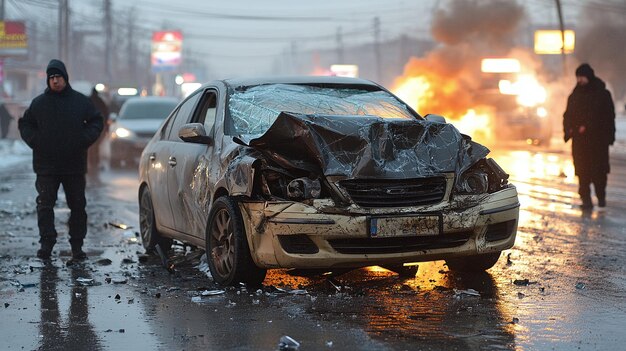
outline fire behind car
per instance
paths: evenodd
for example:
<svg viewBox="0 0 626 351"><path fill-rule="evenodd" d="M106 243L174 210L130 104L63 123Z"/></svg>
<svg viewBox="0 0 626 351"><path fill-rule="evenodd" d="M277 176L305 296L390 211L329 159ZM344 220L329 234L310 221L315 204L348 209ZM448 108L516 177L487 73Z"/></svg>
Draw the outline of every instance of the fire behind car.
<svg viewBox="0 0 626 351"><path fill-rule="evenodd" d="M139 157L143 149L165 119L174 109L180 100L172 97L165 97L151 96L149 97L132 97L125 101L111 128L110 141L111 152L110 159L110 163L112 167L118 167L127 165L138 164Z"/></svg>
<svg viewBox="0 0 626 351"><path fill-rule="evenodd" d="M157 245L168 250L173 238L206 249L210 269L215 282L226 285L242 282L260 284L269 268L294 268L316 270L338 270L377 265L402 273L405 263L445 259L451 270L486 270L496 263L502 250L512 247L515 241L519 208L516 188L507 182L508 175L491 159L485 158L490 150L459 133L453 125L426 120L381 86L366 80L335 77L293 77L287 78L223 80L207 83L179 105L145 148L141 158L139 195L141 235L144 247L150 251Z"/></svg>

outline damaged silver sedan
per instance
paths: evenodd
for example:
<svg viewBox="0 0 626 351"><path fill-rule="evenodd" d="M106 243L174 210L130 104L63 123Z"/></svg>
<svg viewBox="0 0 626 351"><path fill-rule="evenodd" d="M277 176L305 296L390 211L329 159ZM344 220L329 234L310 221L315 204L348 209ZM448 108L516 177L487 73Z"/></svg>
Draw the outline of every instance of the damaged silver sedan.
<svg viewBox="0 0 626 351"><path fill-rule="evenodd" d="M307 270L340 270L377 265L402 273L407 263L444 259L451 270L479 271L492 268L503 250L512 248L516 236L519 208L516 188L507 182L508 175L488 156L489 150L461 133L451 124L422 117L383 87L366 80L335 77L294 77L282 79L238 79L210 82L185 99L171 114L144 150L141 158L139 195L141 235L145 249L169 248L173 239L206 249L210 270L215 281L226 286L240 282L260 284L269 268L295 268Z"/></svg>

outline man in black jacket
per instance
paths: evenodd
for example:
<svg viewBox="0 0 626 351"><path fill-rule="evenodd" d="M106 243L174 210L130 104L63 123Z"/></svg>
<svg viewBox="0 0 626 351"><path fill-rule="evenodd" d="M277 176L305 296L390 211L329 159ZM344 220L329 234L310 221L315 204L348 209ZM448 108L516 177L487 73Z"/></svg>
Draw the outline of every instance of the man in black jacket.
<svg viewBox="0 0 626 351"><path fill-rule="evenodd" d="M564 141L572 140L572 153L576 174L579 179L579 192L582 202L582 208L586 210L593 208L590 189L591 182L593 183L599 206L602 211L606 205L606 195L607 175L610 171L609 156L609 146L615 142L615 110L611 95L603 81L596 76L591 66L585 63L579 66L576 71L577 84L568 100L563 122L564 130Z"/></svg>
<svg viewBox="0 0 626 351"><path fill-rule="evenodd" d="M33 149L33 169L37 176L35 185L38 193L37 200L37 215L41 246L37 253L37 258L48 259L56 242L57 234L54 223L54 210L59 186L63 185L67 203L71 212L69 220L69 233L73 259L79 260L87 258L82 250L83 242L87 229L87 222L85 190L85 175L87 168L87 151L90 145L96 141L103 128L103 118L88 98L70 87L66 68L63 62L54 59L49 62L46 70L48 87L45 92L34 99L18 124L22 139Z"/></svg>

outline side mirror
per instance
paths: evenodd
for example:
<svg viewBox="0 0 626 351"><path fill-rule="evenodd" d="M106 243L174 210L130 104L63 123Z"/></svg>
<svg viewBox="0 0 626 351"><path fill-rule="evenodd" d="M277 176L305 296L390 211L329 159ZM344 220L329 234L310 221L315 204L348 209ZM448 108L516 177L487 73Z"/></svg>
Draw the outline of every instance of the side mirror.
<svg viewBox="0 0 626 351"><path fill-rule="evenodd" d="M184 141L187 142L203 144L211 145L212 141L211 137L207 136L204 126L200 123L188 123L181 127L178 133L179 138Z"/></svg>
<svg viewBox="0 0 626 351"><path fill-rule="evenodd" d="M440 123L447 123L444 117L440 115L434 114L427 114L425 117L426 120L431 122Z"/></svg>

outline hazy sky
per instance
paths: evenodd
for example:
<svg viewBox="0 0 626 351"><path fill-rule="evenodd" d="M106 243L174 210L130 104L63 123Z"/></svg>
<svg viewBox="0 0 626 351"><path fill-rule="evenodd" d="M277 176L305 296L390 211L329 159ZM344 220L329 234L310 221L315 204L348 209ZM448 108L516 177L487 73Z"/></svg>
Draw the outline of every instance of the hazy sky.
<svg viewBox="0 0 626 351"><path fill-rule="evenodd" d="M263 74L269 72L274 64L294 51L299 52L317 48L337 48L337 32L341 26L343 44L347 46L374 41L374 17L380 17L380 40L391 39L403 34L415 37L429 37L432 14L437 8L446 6L447 0L320 0L308 2L289 0L240 0L222 1L200 0L112 0L113 9L120 15L115 18L115 27L121 30L126 24L126 15L132 13L137 30L136 35L143 37L143 45L149 45L151 31L167 29L180 29L184 36L184 47L188 55L205 62L212 75L219 77ZM5 0L7 17L17 19L21 17L52 25L57 23L58 0ZM102 23L102 0L69 0L72 11L71 20L72 26L87 29L97 27ZM556 24L556 12L553 0L523 1L534 23ZM579 7L582 0L562 0L568 17Z"/></svg>
<svg viewBox="0 0 626 351"><path fill-rule="evenodd" d="M209 63L209 69L216 74L225 76L258 74L270 69L273 62L292 53L292 49L299 52L317 48L337 48L337 32L341 26L342 42L346 46L374 41L374 17L380 18L380 40L391 39L403 34L415 37L430 37L430 25L433 12L446 4L446 0L384 0L320 0L306 3L290 0L256 1L252 0L218 1L189 0L185 1L157 0L139 0L132 2L137 9L139 21L149 28L180 28L185 36L185 46L195 55L203 55ZM553 0L526 1L535 20L549 22L557 19ZM127 2L115 0L115 8L123 8Z"/></svg>

